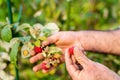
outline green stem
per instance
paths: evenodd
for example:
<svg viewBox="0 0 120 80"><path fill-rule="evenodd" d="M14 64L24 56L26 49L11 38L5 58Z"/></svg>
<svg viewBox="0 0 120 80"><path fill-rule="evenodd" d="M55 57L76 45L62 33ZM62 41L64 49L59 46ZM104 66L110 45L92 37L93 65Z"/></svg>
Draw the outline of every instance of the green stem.
<svg viewBox="0 0 120 80"><path fill-rule="evenodd" d="M10 23L11 25L13 23L13 19L12 15L11 4L10 0L7 0L8 10L8 15Z"/></svg>
<svg viewBox="0 0 120 80"><path fill-rule="evenodd" d="M16 68L15 66L16 78L15 80L19 80L19 70L17 66ZM17 61L17 65L18 67L18 62Z"/></svg>
<svg viewBox="0 0 120 80"><path fill-rule="evenodd" d="M18 18L17 22L21 22L20 21L22 14L22 5L20 5L19 9Z"/></svg>
<svg viewBox="0 0 120 80"><path fill-rule="evenodd" d="M11 1L9 0L7 0L8 11L8 15L10 23L11 24L13 24L13 19L11 6ZM16 80L19 80L19 72L17 67L15 67L16 76ZM14 28L14 27L13 26L13 28ZM14 29L13 30L14 32Z"/></svg>
<svg viewBox="0 0 120 80"><path fill-rule="evenodd" d="M70 28L70 17L71 5L71 0L68 0L67 3L67 19L66 26L66 30L69 30Z"/></svg>

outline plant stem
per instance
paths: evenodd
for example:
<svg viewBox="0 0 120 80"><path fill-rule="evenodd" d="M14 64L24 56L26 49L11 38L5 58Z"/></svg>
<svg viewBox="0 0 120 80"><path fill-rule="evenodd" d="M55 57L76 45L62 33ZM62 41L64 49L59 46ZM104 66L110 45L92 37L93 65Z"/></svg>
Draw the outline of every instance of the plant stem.
<svg viewBox="0 0 120 80"><path fill-rule="evenodd" d="M15 66L16 78L15 80L19 80L19 69L16 67ZM18 61L17 64L18 66Z"/></svg>
<svg viewBox="0 0 120 80"><path fill-rule="evenodd" d="M12 15L11 4L10 0L7 0L8 10L8 15L10 23L11 25L13 23L13 19Z"/></svg>
<svg viewBox="0 0 120 80"><path fill-rule="evenodd" d="M10 23L11 24L13 24L13 19L11 6L11 1L9 0L7 0L8 11L8 15ZM19 80L19 72L17 67L15 66L16 78L16 80ZM14 27L13 26L13 28L14 28ZM14 32L14 29L13 30Z"/></svg>
<svg viewBox="0 0 120 80"><path fill-rule="evenodd" d="M17 22L19 22L22 14L22 5L20 5L19 9L18 18Z"/></svg>
<svg viewBox="0 0 120 80"><path fill-rule="evenodd" d="M70 28L70 17L71 5L71 0L67 0L67 19L66 26L66 30L69 30Z"/></svg>

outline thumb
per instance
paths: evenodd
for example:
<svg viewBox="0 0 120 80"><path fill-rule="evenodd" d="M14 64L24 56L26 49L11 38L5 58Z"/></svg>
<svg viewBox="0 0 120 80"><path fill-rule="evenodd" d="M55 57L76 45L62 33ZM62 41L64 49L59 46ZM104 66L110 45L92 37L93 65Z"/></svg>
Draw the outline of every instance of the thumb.
<svg viewBox="0 0 120 80"><path fill-rule="evenodd" d="M80 48L76 47L74 49L74 53L75 59L79 62L77 63L81 64L84 68L88 66L90 61L85 55L82 49L81 51Z"/></svg>

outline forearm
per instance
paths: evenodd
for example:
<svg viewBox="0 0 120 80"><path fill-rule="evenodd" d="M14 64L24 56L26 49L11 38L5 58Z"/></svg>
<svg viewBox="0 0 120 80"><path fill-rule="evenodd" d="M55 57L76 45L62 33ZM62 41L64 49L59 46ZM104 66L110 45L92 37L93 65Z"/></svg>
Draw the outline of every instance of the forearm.
<svg viewBox="0 0 120 80"><path fill-rule="evenodd" d="M83 31L77 32L79 37L80 42L82 46L85 50L92 51L102 52L106 53L110 53L120 55L120 30L116 30L114 31Z"/></svg>

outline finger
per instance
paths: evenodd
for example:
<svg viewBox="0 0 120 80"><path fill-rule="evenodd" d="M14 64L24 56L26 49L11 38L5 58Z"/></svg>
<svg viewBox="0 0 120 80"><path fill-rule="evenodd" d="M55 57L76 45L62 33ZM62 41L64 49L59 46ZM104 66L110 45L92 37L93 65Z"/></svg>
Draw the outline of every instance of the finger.
<svg viewBox="0 0 120 80"><path fill-rule="evenodd" d="M77 70L78 69L79 69L77 65L76 66L76 61L74 56L72 54L71 58L73 63Z"/></svg>
<svg viewBox="0 0 120 80"><path fill-rule="evenodd" d="M65 56L65 61L67 70L70 75L70 76L74 76L79 73L81 72L75 67L73 62L72 61L70 57L70 53L69 55L68 51L66 51Z"/></svg>
<svg viewBox="0 0 120 80"><path fill-rule="evenodd" d="M74 56L72 54L71 56L72 62L75 63L76 63L76 60Z"/></svg>
<svg viewBox="0 0 120 80"><path fill-rule="evenodd" d="M42 69L42 63L46 63L45 62L44 60L43 62L33 67L33 71L36 72L42 70L43 73L47 73L51 71L53 68L54 70L54 67L50 67L48 70Z"/></svg>
<svg viewBox="0 0 120 80"><path fill-rule="evenodd" d="M36 72L42 69L42 63L46 62L44 60L43 62L33 67L33 71Z"/></svg>
<svg viewBox="0 0 120 80"><path fill-rule="evenodd" d="M74 50L74 55L79 64L80 64L84 67L87 67L89 64L90 60L85 56L84 52L77 47L75 47Z"/></svg>
<svg viewBox="0 0 120 80"><path fill-rule="evenodd" d="M56 67L52 67L47 70L42 69L43 74L44 73L47 73L54 69Z"/></svg>
<svg viewBox="0 0 120 80"><path fill-rule="evenodd" d="M32 56L36 54L34 50L31 50L30 53Z"/></svg>
<svg viewBox="0 0 120 80"><path fill-rule="evenodd" d="M44 58L42 54L40 53L39 53L34 56L30 58L30 63L34 63L38 61L39 60L43 59Z"/></svg>
<svg viewBox="0 0 120 80"><path fill-rule="evenodd" d="M58 40L60 35L59 34L58 32L57 34L55 34L47 38L47 40L42 42L42 46L44 46L57 42L57 40Z"/></svg>
<svg viewBox="0 0 120 80"><path fill-rule="evenodd" d="M42 64L39 64L33 67L33 71L36 72L42 69Z"/></svg>

